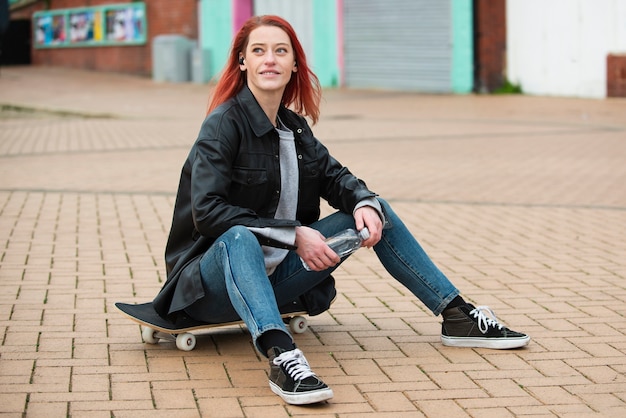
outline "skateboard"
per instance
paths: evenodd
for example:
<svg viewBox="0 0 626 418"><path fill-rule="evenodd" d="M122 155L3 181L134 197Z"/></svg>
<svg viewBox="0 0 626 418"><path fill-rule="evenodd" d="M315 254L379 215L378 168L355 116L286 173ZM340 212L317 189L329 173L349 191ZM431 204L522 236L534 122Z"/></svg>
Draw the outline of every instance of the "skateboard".
<svg viewBox="0 0 626 418"><path fill-rule="evenodd" d="M245 324L242 320L223 323L210 323L199 321L189 317L181 315L175 323L169 321L161 317L155 310L151 302L136 304L118 302L114 305L124 315L130 319L142 325L142 338L145 343L157 344L161 339L175 341L178 349L184 351L192 351L196 344L196 337L191 331L205 330L220 327ZM309 326L305 316L307 312L302 305L295 303L285 308L281 308L281 316L292 332L297 334L305 332Z"/></svg>

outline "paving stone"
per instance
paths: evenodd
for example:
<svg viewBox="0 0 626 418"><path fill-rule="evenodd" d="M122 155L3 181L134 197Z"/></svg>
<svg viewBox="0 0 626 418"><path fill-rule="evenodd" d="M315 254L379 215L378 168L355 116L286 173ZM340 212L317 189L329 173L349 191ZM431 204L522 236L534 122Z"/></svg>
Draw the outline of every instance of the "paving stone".
<svg viewBox="0 0 626 418"><path fill-rule="evenodd" d="M313 129L335 156L391 203L429 255L474 304L491 306L506 325L529 333L533 339L527 348L507 351L442 347L439 320L383 270L372 250L359 251L336 271L338 297L329 312L309 319L310 329L295 339L314 369L334 389L335 397L327 403L306 407L288 406L267 388L267 360L256 352L245 327L229 327L200 334L194 352L179 352L173 343L143 344L140 327L118 314L113 303L150 301L165 282L164 254L181 166L203 120L209 86L157 83L145 78L43 67L3 67L0 79L1 103L39 110L31 113L0 112L0 410L3 416L142 417L406 417L571 417L621 416L626 414L626 229L626 101L619 99L595 100L529 96L433 95L341 89L326 89L321 120ZM323 215L333 211L323 204Z"/></svg>

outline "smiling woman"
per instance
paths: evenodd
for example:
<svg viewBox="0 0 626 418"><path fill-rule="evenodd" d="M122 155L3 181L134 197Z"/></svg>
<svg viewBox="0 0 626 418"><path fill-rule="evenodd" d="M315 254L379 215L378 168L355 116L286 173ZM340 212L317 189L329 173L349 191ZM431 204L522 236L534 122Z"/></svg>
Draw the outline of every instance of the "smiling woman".
<svg viewBox="0 0 626 418"><path fill-rule="evenodd" d="M490 308L467 305L456 288L434 264L387 202L379 197L329 153L328 149L314 135L305 116L316 122L319 116L320 86L317 77L309 69L304 51L290 24L278 16L259 16L247 21L235 37L226 67L215 89L205 121L182 169L166 254L167 281L152 304L162 318L187 317L214 324L243 320L258 351L269 359L269 384L272 391L291 404L310 404L333 398L333 391L314 374L281 318L282 308L299 303L313 316L326 311L336 296L335 283L331 273L350 256L339 257L324 239L348 228L370 231L361 245L373 248L386 271L419 298L434 314L443 316L442 341L444 345L503 349L525 346L529 341L529 336L512 331L498 323ZM322 199L338 210L320 220Z"/></svg>

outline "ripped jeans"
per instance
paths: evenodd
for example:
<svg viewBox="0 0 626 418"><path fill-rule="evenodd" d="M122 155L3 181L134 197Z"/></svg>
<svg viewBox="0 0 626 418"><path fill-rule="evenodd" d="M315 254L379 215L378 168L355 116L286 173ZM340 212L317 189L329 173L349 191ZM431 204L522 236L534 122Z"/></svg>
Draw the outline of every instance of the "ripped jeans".
<svg viewBox="0 0 626 418"><path fill-rule="evenodd" d="M203 256L200 265L205 297L186 308L186 312L195 319L215 323L243 320L252 336L255 346L261 352L256 340L268 330L279 330L289 334L277 308L294 300L323 281L338 265L320 272L305 270L296 252L292 250L268 278L265 268L263 251L254 234L242 226L235 226L221 235ZM381 239L373 248L386 271L422 301L437 316L459 292L456 288L431 260L407 228L385 200L379 199L386 218L386 223ZM344 229L356 227L352 215L341 212L336 212L310 225L325 236L330 236Z"/></svg>

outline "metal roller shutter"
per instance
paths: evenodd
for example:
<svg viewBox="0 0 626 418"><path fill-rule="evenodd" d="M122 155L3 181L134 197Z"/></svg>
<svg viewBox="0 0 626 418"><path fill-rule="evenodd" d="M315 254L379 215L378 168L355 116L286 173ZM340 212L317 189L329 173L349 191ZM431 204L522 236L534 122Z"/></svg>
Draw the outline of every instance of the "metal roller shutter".
<svg viewBox="0 0 626 418"><path fill-rule="evenodd" d="M374 88L428 92L450 92L451 86L452 35L450 1L434 0L394 0L386 1L364 0L344 0L344 65L346 86L354 88Z"/></svg>

